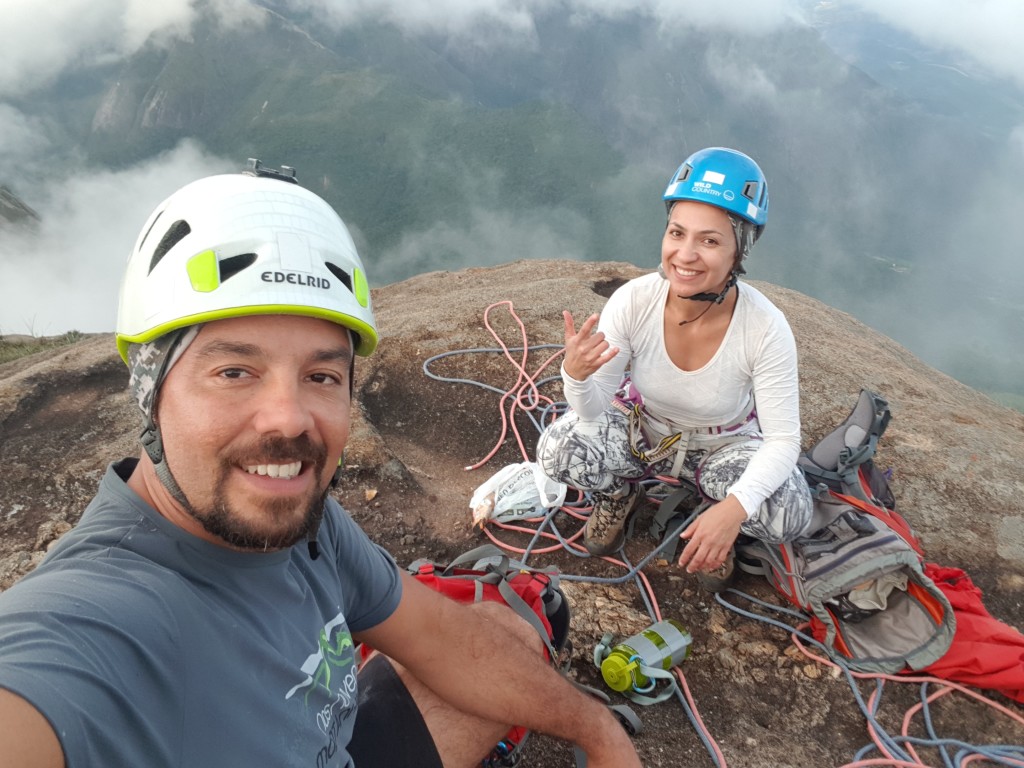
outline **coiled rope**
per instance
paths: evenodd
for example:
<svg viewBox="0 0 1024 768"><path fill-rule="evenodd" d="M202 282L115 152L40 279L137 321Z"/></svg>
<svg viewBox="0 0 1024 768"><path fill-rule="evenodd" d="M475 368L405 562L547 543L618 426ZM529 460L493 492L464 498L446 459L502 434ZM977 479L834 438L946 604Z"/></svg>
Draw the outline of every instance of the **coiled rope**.
<svg viewBox="0 0 1024 768"><path fill-rule="evenodd" d="M798 611L763 601L731 588L728 592L765 610L788 615L798 626L741 608L716 594L716 601L732 613L788 631L795 646L811 660L842 672L866 721L871 743L858 751L853 760L840 768L860 768L864 766L893 766L897 768L935 768L921 759L916 748L935 750L945 768L964 768L982 759L996 765L1024 768L1024 747L1009 745L972 745L960 740L938 737L932 720L931 705L954 691L981 702L1024 726L1024 717L969 688L936 678L923 676L867 674L854 671L840 661L830 659L824 646L804 632L809 617ZM530 420L539 436L545 426L565 412L567 405L541 393L541 386L561 380L558 372L539 378L564 352L563 344L529 345L525 326L509 300L489 305L484 312L484 324L499 346L451 351L432 356L423 363L424 374L437 381L474 386L500 395L498 406L501 423L500 434L493 448L482 458L465 468L472 471L483 466L500 450L511 428L524 462L532 459L515 420L520 411ZM591 510L587 495L576 490L576 498L537 517L510 524L491 520L483 529L486 536L499 547L515 555L525 564L530 555L564 551L577 558L592 557L579 542L583 534L582 524L568 536L562 533L554 519L560 512L573 521L585 523ZM472 379L446 377L432 372L431 365L440 359L469 354L502 354L518 373L514 385L504 390ZM693 518L692 514L637 564L607 556L600 558L626 570L620 577L598 577L563 573L559 578L568 581L608 584L635 583L653 622L660 621L662 617L654 591L642 569L672 544ZM900 735L891 735L877 720L886 681L920 686L920 702L905 712ZM726 759L700 716L682 670L677 666L674 671L680 685L674 693L717 768L727 768ZM519 346L509 347L490 324L490 313L500 307L506 308L519 329ZM491 528L531 536L526 547L517 547L499 538ZM530 352L554 350L532 373L526 369ZM928 737L912 737L908 731L915 716L920 713ZM876 686L866 701L857 681L873 681ZM673 485L675 478L656 477L644 482L649 485ZM807 646L819 647L825 655L813 654ZM867 757L874 751L881 757Z"/></svg>

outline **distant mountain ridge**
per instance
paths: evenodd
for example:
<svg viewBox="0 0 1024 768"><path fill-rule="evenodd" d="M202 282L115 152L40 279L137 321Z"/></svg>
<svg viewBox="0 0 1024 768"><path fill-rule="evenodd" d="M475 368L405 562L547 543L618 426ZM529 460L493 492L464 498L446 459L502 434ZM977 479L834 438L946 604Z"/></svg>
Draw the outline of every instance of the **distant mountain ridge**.
<svg viewBox="0 0 1024 768"><path fill-rule="evenodd" d="M1007 175L993 137L957 115L939 115L842 60L814 27L793 25L761 37L682 25L668 29L641 13L614 19L572 17L563 7L534 14L534 40L519 45L506 40L462 41L369 21L338 29L280 3L266 2L258 22L226 27L210 13L185 38L165 47L151 45L121 64L74 72L17 106L46 117L97 167L126 168L192 137L220 156L294 166L301 182L324 196L346 219L378 285L428 271L492 265L520 257L651 263L656 259L664 218L659 196L669 174L688 153L703 146L729 144L757 157L771 182L772 220L748 267L751 276L794 288L864 319L958 377L989 391L1024 391L1024 364L1000 331L1024 325L1024 269L997 269L991 259L972 259L967 270L948 226L961 225L966 246L979 241L961 221L994 196L986 180ZM943 334L943 362L919 349L949 318L945 306L969 306Z"/></svg>
<svg viewBox="0 0 1024 768"><path fill-rule="evenodd" d="M16 225L34 225L39 219L38 214L6 186L0 186L0 228Z"/></svg>
<svg viewBox="0 0 1024 768"><path fill-rule="evenodd" d="M536 48L459 46L432 35L412 36L387 25L364 24L339 31L267 7L262 25L222 28L212 19L195 27L191 39L138 54L107 79L91 99L95 107L88 131L80 137L94 161L116 167L150 156L189 135L223 156L258 156L292 165L361 231L372 248L386 253L410 234L442 222L462 226L476 207L506 206L520 212L613 213L605 228L600 217L587 216L593 229L578 249L590 259L619 258L643 243L655 244L661 218L650 200L687 151L728 140L758 158L770 172L776 205L805 213L778 221L785 238L806 239L807 220L834 213L833 200L820 200L821 178L849 178L851 167L881 169L913 160L914 123L925 120L830 51L814 29L795 27L763 39L746 39L722 32L678 31L672 39L650 19L570 21L561 13L538 15ZM839 227L857 233L866 251L893 250L906 259L904 244L852 222ZM802 94L818 103L817 113L800 115L770 103L774 92ZM389 282L423 270L423 264L387 263L377 279ZM861 151L878 134L892 137L888 150ZM779 264L780 276L799 279L803 265ZM908 244L927 229L912 224L902 237ZM966 147L952 124L944 141ZM870 113L871 124L850 125ZM941 135L942 124L928 129Z"/></svg>
<svg viewBox="0 0 1024 768"><path fill-rule="evenodd" d="M807 2L812 24L827 45L846 61L861 69L881 84L923 105L928 111L954 119L966 121L979 132L991 136L1004 135L1024 122L1024 94L1010 83L985 72L965 54L928 48L907 32L888 27L870 13L846 2Z"/></svg>

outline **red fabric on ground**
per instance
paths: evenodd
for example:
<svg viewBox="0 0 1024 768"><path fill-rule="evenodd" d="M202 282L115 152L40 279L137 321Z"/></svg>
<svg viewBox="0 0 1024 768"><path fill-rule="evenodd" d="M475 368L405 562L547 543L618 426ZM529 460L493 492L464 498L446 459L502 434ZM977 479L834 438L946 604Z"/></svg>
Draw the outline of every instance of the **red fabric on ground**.
<svg viewBox="0 0 1024 768"><path fill-rule="evenodd" d="M993 617L983 605L981 592L962 569L925 563L925 572L950 601L956 617L956 628L952 644L946 654L935 663L919 671L940 678L988 690L996 690L1016 701L1024 703L1024 634Z"/></svg>

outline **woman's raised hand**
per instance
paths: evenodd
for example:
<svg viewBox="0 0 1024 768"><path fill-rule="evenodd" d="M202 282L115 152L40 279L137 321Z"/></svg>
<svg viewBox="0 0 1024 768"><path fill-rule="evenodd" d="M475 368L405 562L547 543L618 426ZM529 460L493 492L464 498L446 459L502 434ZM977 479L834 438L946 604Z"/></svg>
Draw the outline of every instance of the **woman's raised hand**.
<svg viewBox="0 0 1024 768"><path fill-rule="evenodd" d="M616 356L619 349L609 345L602 332L593 332L600 316L596 313L589 315L577 333L572 315L569 311L562 311L565 324L565 356L563 367L566 373L574 380L583 381Z"/></svg>

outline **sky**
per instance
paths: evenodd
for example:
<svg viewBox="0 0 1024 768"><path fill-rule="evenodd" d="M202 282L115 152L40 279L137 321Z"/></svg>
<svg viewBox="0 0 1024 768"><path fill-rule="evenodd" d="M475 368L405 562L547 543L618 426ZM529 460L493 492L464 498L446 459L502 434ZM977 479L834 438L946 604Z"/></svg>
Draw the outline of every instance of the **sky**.
<svg viewBox="0 0 1024 768"><path fill-rule="evenodd" d="M67 72L94 64L116 62L136 52L148 40L158 43L189 35L195 12L193 0L80 0L4 0L5 45L0 50L0 181L7 179L43 219L38 234L31 236L0 235L0 333L58 334L71 329L89 332L113 330L119 274L110 268L111 253L125 259L148 213L178 186L214 171L236 170L237 160L213 157L200 145L187 141L167 153L118 172L82 171L80 152L68 146L45 120L24 115L15 105ZM808 0L734 0L728 3L691 3L684 18L674 0L280 0L320 16L325 23L342 26L369 18L391 22L410 32L427 31L448 35L454 45L534 45L533 16L553 8L567 8L580 22L593 17L615 18L640 13L657 19L666 27L722 28L746 34L769 34L785 25L803 23L808 17ZM1024 27L1024 4L1018 0L941 0L942 13L936 13L936 0L841 0L844 6L862 9L931 46L953 53L994 77L1006 79L1024 88L1024 46L1019 45L1019 33ZM210 0L223 20L233 23L259 23L248 0ZM537 249L558 245L561 235L538 226L528 230ZM1024 159L1024 125L1009 138L1008 148ZM773 83L745 81L760 98L775 98ZM466 238L466 232L448 232L442 227L428 235L441 243ZM494 222L480 220L479 231L492 231Z"/></svg>

